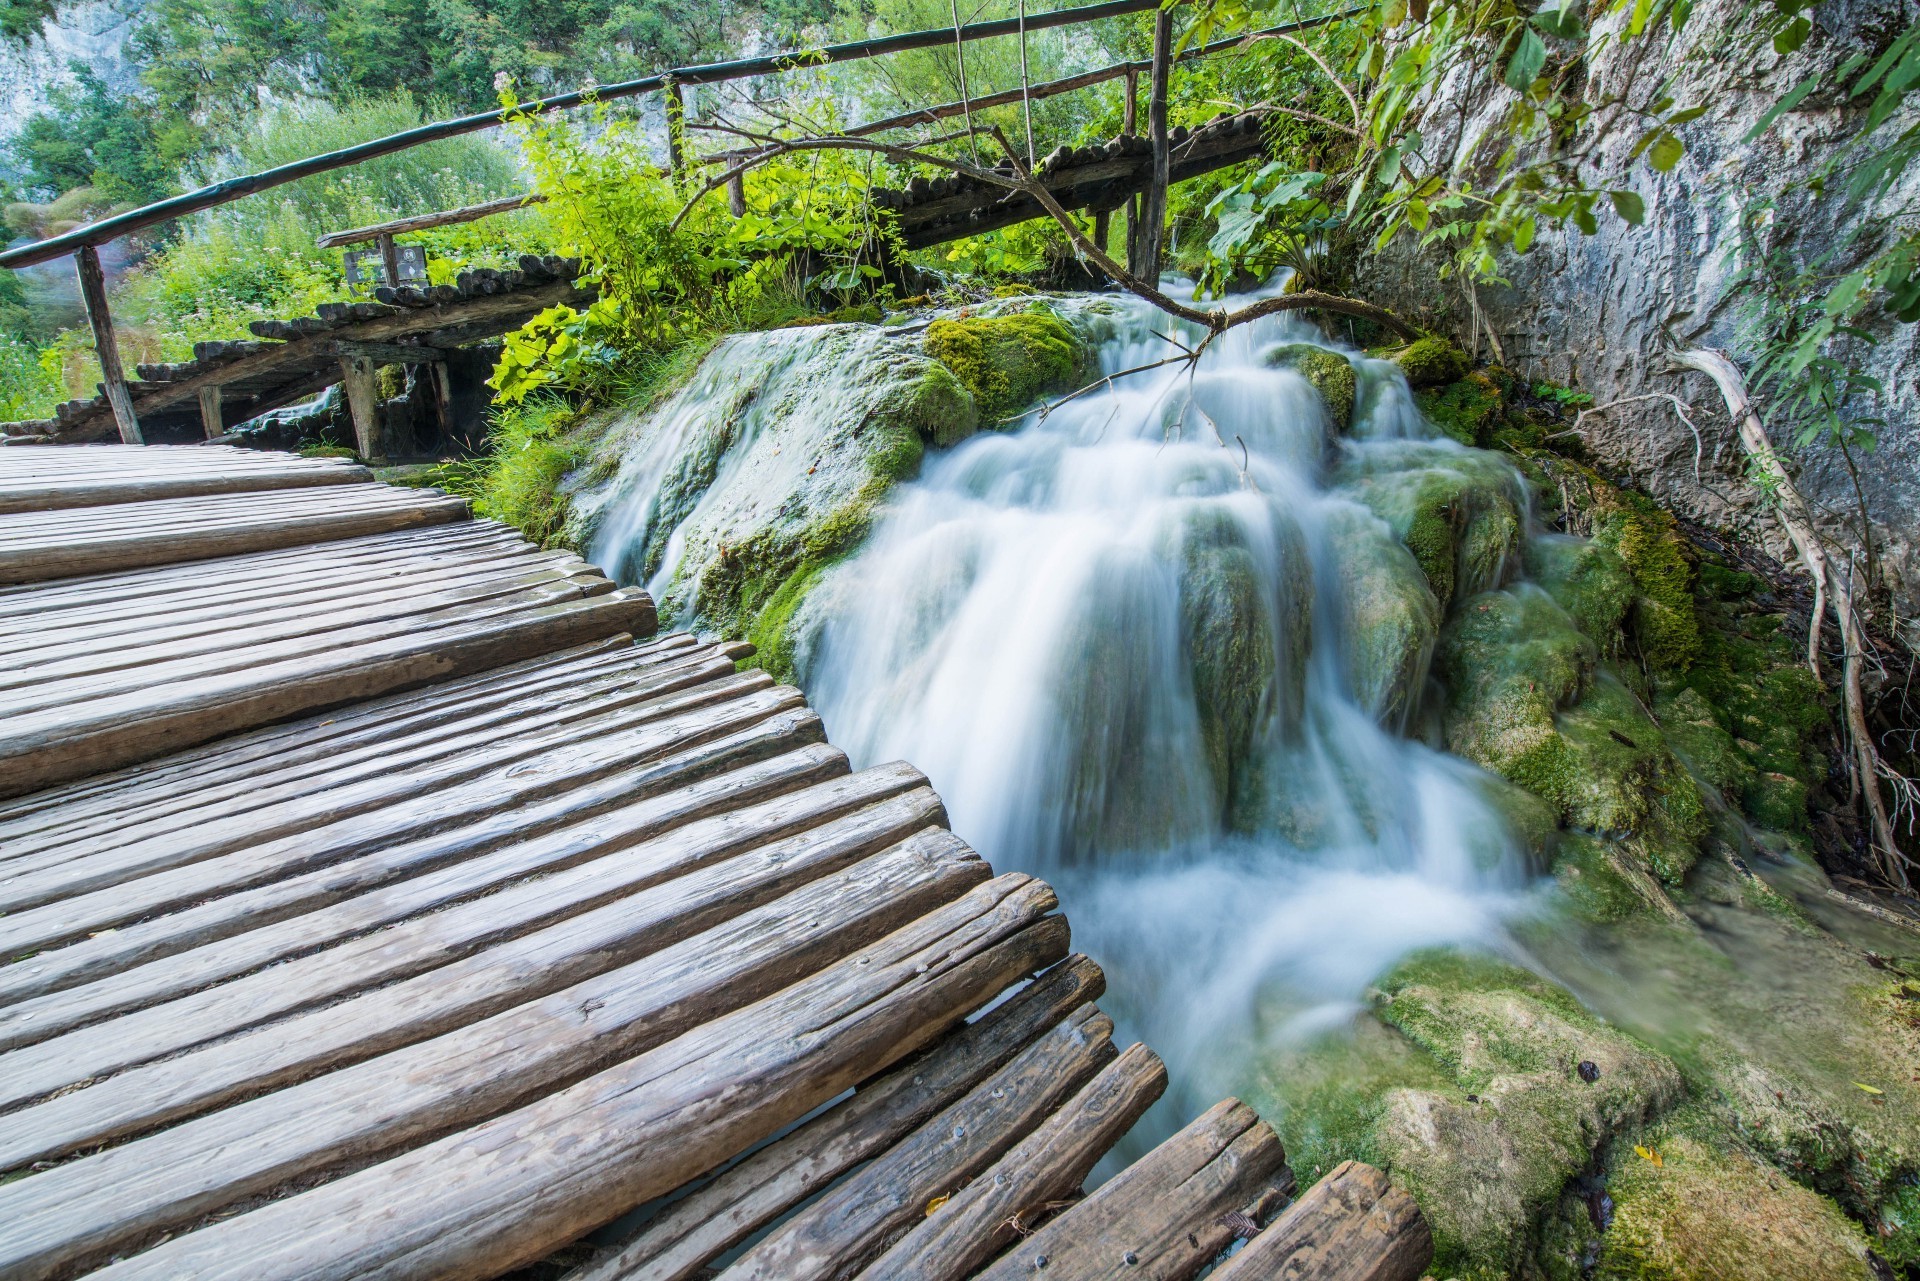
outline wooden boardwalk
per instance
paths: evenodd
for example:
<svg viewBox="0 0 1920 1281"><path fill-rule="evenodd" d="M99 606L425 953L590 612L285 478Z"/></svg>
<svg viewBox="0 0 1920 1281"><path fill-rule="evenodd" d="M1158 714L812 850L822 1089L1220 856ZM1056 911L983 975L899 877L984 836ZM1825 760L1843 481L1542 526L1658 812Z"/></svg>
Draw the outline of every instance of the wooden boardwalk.
<svg viewBox="0 0 1920 1281"><path fill-rule="evenodd" d="M1366 1167L1345 1168L1282 1214L1294 1183L1272 1129L1231 1099L1082 1200L1085 1176L1164 1089L1165 1069L1146 1047L1115 1045L1098 967L1077 955L1046 884L993 870L951 833L927 780L905 763L853 771L798 692L740 664L748 647L654 633L653 605L569 554L543 552L437 492L388 489L351 464L222 450L105 446L0 450L0 907L0 1278L312 1278L695 1278L1191 1277L1250 1235L1219 1277L1416 1278L1432 1249L1412 1203Z"/></svg>

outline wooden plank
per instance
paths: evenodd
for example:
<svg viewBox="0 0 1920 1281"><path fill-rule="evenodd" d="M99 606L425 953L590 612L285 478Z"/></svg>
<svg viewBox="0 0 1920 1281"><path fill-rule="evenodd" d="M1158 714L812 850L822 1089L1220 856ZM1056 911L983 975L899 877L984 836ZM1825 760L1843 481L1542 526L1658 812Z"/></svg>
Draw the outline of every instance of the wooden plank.
<svg viewBox="0 0 1920 1281"><path fill-rule="evenodd" d="M1050 1207L1075 1199L1093 1167L1164 1092L1168 1076L1163 1062L1144 1046L1136 1043L1080 1090L1037 1129L925 1218L862 1273L867 1280L913 1277L920 1281L962 1281L1019 1237L1021 1230L1041 1221Z"/></svg>
<svg viewBox="0 0 1920 1281"><path fill-rule="evenodd" d="M379 642L202 678L166 688L96 700L80 709L30 713L0 726L0 797L22 794L100 770L110 769L282 718L494 666L618 633L649 635L654 630L654 609L645 593L622 591L459 627L390 637Z"/></svg>
<svg viewBox="0 0 1920 1281"><path fill-rule="evenodd" d="M1281 1145L1271 1129L1241 1101L1228 1099L1218 1105L978 1273L981 1281L1045 1276L1043 1281L1148 1278L1164 1281L1184 1281L1212 1261L1234 1238L1236 1232L1223 1221L1228 1214L1249 1209L1291 1184Z"/></svg>
<svg viewBox="0 0 1920 1281"><path fill-rule="evenodd" d="M857 897L859 880L840 874L864 856L857 850L821 843L776 862L752 851L706 866L553 925L505 941L434 970L109 1079L0 1117L0 1170L12 1169L185 1120L246 1097L280 1089L453 1031L623 967L629 971L614 991L672 967L668 956L640 968L635 963L700 934L709 960L701 979L726 1000L743 1002L800 972L801 956L770 958L786 969L757 976L734 944L740 931L714 933L727 923L829 877L833 894ZM928 829L893 848L910 852L914 868L969 863L976 882L988 872L950 832ZM787 916L831 908L842 925L847 904L815 895L785 902ZM539 1037L544 1014L531 1025L498 1020L490 1030L496 1037ZM617 1029L619 1014L601 1007L590 1022L598 1037ZM599 991L573 991L568 998L577 1005L601 998L606 985ZM442 1064L450 1060L444 1043L432 1056ZM768 918L763 912L755 921L764 934ZM637 1049L629 1043L612 1052L625 1055ZM955 893L970 882L955 878ZM410 1074L428 1074L415 1062Z"/></svg>
<svg viewBox="0 0 1920 1281"><path fill-rule="evenodd" d="M126 517L114 528L90 531L62 529L54 520L65 513L39 513L18 517L0 533L0 582L21 583L307 544L465 519L468 513L466 500L430 491L406 491L364 486L383 497L351 506L319 501L363 487L332 486L278 492L276 508L236 509L243 496L205 522L194 519L201 513L188 508L194 499L165 499L104 509ZM142 528L145 517L165 524Z"/></svg>
<svg viewBox="0 0 1920 1281"><path fill-rule="evenodd" d="M225 474L211 471L142 476L57 479L18 484L10 478L0 483L0 514L8 514L139 501L178 496L307 487L323 485L364 483L372 480L371 472L359 466L314 468L288 466L271 470L254 468Z"/></svg>
<svg viewBox="0 0 1920 1281"><path fill-rule="evenodd" d="M19 650L9 670L0 670L0 716L69 699L76 693L96 696L180 675L191 677L391 633L396 627L431 626L613 591L614 584L588 567L545 564L532 557L517 565L510 561L469 571L364 589L359 593L242 612L224 611L228 626L209 616L178 623L157 612L147 630L109 630L121 643L105 648L89 637L61 638L44 646Z"/></svg>
<svg viewBox="0 0 1920 1281"><path fill-rule="evenodd" d="M55 665L45 679L0 690L0 718L19 718L64 708L84 713L88 705L151 689L165 689L253 667L298 661L325 652L359 649L411 634L443 633L497 619L527 616L546 608L612 595L608 580L549 577L546 581L519 585L501 594L490 583L467 599L441 603L433 610L414 615L370 608L366 617L334 631L315 631L304 621L287 628L293 635L223 648L185 644L166 647L138 669L87 671L85 658Z"/></svg>
<svg viewBox="0 0 1920 1281"><path fill-rule="evenodd" d="M252 768L229 757L229 769L198 787L195 774L172 775L150 788L116 790L109 799L71 802L58 810L0 824L0 841L11 851L0 862L0 875L11 871L25 857L84 841L94 854L197 824L214 815L229 817L261 810L277 802L303 798L379 773L394 773L456 746L465 754L503 738L523 736L542 726L606 710L596 700L646 689L659 694L732 675L732 662L715 646L670 663L648 663L616 653L602 655L598 664L574 663L554 672L527 673L523 688L481 688L475 695L441 709L437 704L411 719L380 722L360 734L325 735L328 746L314 745L297 760L266 759Z"/></svg>
<svg viewBox="0 0 1920 1281"><path fill-rule="evenodd" d="M1115 1058L1111 1020L1088 1005L1020 1052L985 1081L788 1220L721 1274L728 1281L835 1281L852 1275L916 1223L925 1221L935 1199L953 1194L1042 1122L1059 1105Z"/></svg>
<svg viewBox="0 0 1920 1281"><path fill-rule="evenodd" d="M705 1185L667 1205L635 1234L605 1256L568 1274L564 1281L685 1281L702 1273L707 1262L753 1234L855 1166L882 1151L967 1092L1078 1007L1099 997L1105 977L1092 961L1078 955L1067 960L1006 1001L957 1030L926 1052L867 1084L823 1114L741 1159Z"/></svg>
<svg viewBox="0 0 1920 1281"><path fill-rule="evenodd" d="M384 982L395 982L447 963L495 940L551 923L738 851L763 844L767 859L791 859L799 851L840 847L872 853L931 824L940 817L937 800L924 788L845 803L875 782L855 776L764 802L741 831L729 828L724 818L700 820L621 848L620 840L589 842L576 831L560 871L538 883L515 885L480 899L462 899L459 891L500 884L502 867L539 862L510 846L478 869L459 864L417 884L405 884L408 912L380 902L342 904L323 921L295 918L295 928L277 931L276 943L303 932L339 938L341 922L368 917L393 921L378 937L350 937L330 949L294 958L277 967L284 975L260 972L47 1039L19 1018L9 1017L9 1050L0 1095L8 1106L40 1098L79 1082L120 1071ZM241 954L263 951L251 939L241 939ZM419 908L454 903L420 918ZM303 983L289 989L278 978ZM537 854L552 855L553 841Z"/></svg>
<svg viewBox="0 0 1920 1281"><path fill-rule="evenodd" d="M122 365L106 292L104 276L96 249L91 244L80 247L75 254L79 290L93 336L102 374L102 387L123 443L138 445L145 442L132 405Z"/></svg>
<svg viewBox="0 0 1920 1281"><path fill-rule="evenodd" d="M977 895L984 869L977 859L903 846L659 953L467 1026L0 1187L0 1220L19 1226L0 1240L0 1274L32 1280L67 1270L294 1178L352 1158L377 1155L454 1130L456 1140L527 1099L672 1044L675 1038L702 1038L702 1018L722 1015L707 1026L736 1024L741 1005L765 998L796 975L838 976L850 951L876 947L922 912L948 923L960 915L976 936L1010 933L981 923L992 915ZM396 1158L418 1159L428 1146ZM171 1275L199 1275L191 1265ZM533 1103L534 1110L571 1091Z"/></svg>
<svg viewBox="0 0 1920 1281"><path fill-rule="evenodd" d="M752 691L711 707L703 705L677 716L641 719L590 740L570 742L564 729L557 749L538 762L515 761L426 794L415 802L365 810L325 825L186 862L201 851L164 839L90 860L83 874L71 867L28 871L6 882L4 901L21 905L0 919L0 954L18 954L50 947L154 913L325 865L384 844L556 794L573 786L735 731L785 711L804 707L797 690ZM371 780L389 796L404 797L418 778Z"/></svg>
<svg viewBox="0 0 1920 1281"><path fill-rule="evenodd" d="M198 399L203 428L207 440L216 440L225 434L222 404L223 398L222 387L203 387L198 394Z"/></svg>
<svg viewBox="0 0 1920 1281"><path fill-rule="evenodd" d="M855 1082L923 1048L954 1021L1024 976L1062 959L1067 936L1050 889L1025 877L1003 875L775 994L699 1025L673 1040L509 1113L315 1188L175 1238L102 1271L102 1278L304 1278L428 1279L497 1274L544 1256L556 1247L713 1167L839 1094ZM40 1174L0 1190L0 1214L10 1210L8 1194L48 1176ZM42 1227L32 1215L8 1218ZM23 1276L45 1275L37 1263Z"/></svg>
<svg viewBox="0 0 1920 1281"><path fill-rule="evenodd" d="M1418 1281L1433 1258L1431 1230L1412 1198L1370 1165L1349 1161L1341 1163L1212 1275L1218 1281Z"/></svg>
<svg viewBox="0 0 1920 1281"><path fill-rule="evenodd" d="M0 804L0 841L97 816L103 808L180 801L186 793L176 784L214 774L237 783L264 772L294 767L398 733L448 724L469 711L479 712L517 694L522 681L533 693L575 671L585 672L635 651L630 637L612 636L580 646L345 708L254 731L133 768L99 775Z"/></svg>
<svg viewBox="0 0 1920 1281"><path fill-rule="evenodd" d="M514 812L496 813L481 822L390 846L302 876L288 877L87 938L0 970L10 1008L0 1011L5 1043L22 1044L203 988L404 919L417 912L549 867L565 867L645 837L649 824L664 829L710 815L707 791L688 791L642 814L635 808L643 798L725 774L737 792L738 809L789 779L803 784L845 773L844 757L822 745L818 717L800 710L772 718L729 737L602 780L583 791L585 805L599 805L619 787L630 788L628 807L596 813L592 821L518 839ZM531 825L548 825L583 797L572 793L520 811ZM456 871L423 879L452 860L461 860ZM733 774L766 761L765 771Z"/></svg>

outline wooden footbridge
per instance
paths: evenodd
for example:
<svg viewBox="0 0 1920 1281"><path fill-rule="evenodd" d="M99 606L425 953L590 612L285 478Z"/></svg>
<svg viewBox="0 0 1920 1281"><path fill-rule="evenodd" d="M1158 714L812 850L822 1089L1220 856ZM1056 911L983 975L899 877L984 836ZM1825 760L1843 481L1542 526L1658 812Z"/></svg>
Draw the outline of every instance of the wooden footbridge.
<svg viewBox="0 0 1920 1281"><path fill-rule="evenodd" d="M0 1261L5 1279L116 1278L729 1278L1192 1278L1244 1240L1213 1277L1412 1280L1432 1250L1413 1203L1365 1166L1344 1166L1299 1200L1275 1133L1240 1102L1226 1101L1086 1196L1087 1174L1164 1089L1165 1069L1149 1049L1116 1045L1097 965L1074 953L1052 889L1025 874L996 873L950 831L928 780L903 762L853 771L798 692L742 665L748 647L655 632L653 604L572 555L541 551L444 494L379 486L357 465L216 447L97 447L0 450Z"/></svg>

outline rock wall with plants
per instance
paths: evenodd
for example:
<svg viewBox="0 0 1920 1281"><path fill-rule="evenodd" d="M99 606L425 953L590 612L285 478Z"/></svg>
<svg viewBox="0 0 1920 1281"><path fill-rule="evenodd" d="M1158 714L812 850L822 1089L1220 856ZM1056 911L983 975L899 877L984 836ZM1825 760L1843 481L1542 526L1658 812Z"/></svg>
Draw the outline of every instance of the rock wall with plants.
<svg viewBox="0 0 1920 1281"><path fill-rule="evenodd" d="M1858 514L1863 505L1874 532L1875 590L1890 593L1900 619L1920 614L1920 327L1876 303L1863 309L1836 293L1851 272L1913 241L1920 202L1920 167L1895 172L1886 188L1850 196L1846 170L1913 124L1915 108L1905 106L1864 143L1860 128L1875 99L1847 92L1920 17L1914 0L1833 0L1804 8L1810 23L1799 47L1779 53L1767 35L1770 10L1729 0L1702 0L1673 39L1611 39L1569 67L1574 99L1598 106L1616 98L1637 109L1659 96L1696 111L1672 130L1685 146L1647 166L1639 129L1616 127L1579 167L1593 185L1626 189L1642 220L1602 217L1587 235L1571 224L1542 225L1528 252L1500 256L1500 282L1473 288L1439 270L1443 246L1420 250L1407 238L1359 263L1359 292L1440 326L1529 381L1580 387L1598 407L1578 428L1597 463L1680 514L1715 527L1735 527L1784 558L1792 555L1767 516L1768 494L1746 480L1747 464L1709 380L1673 367L1667 354L1677 347L1725 348L1752 376L1774 440L1842 545L1864 550ZM1443 92L1421 119L1423 146L1442 164L1465 165L1516 93L1497 82L1468 92ZM1825 334L1810 367L1781 363ZM1756 140L1747 135L1783 104L1791 104Z"/></svg>

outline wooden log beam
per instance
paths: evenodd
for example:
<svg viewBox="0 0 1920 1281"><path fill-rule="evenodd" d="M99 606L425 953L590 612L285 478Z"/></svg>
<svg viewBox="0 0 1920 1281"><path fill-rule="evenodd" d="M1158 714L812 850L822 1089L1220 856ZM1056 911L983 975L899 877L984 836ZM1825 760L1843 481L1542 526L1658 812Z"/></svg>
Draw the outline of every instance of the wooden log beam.
<svg viewBox="0 0 1920 1281"><path fill-rule="evenodd" d="M1136 1043L1079 1091L1036 1130L919 1223L870 1267L865 1275L876 1277L911 1277L918 1281L962 1281L1045 1217L1049 1208L1075 1199L1093 1167L1163 1093L1168 1079L1164 1063L1144 1046Z"/></svg>
<svg viewBox="0 0 1920 1281"><path fill-rule="evenodd" d="M610 1254L570 1273L563 1281L687 1281L701 1274L707 1262L748 1237L859 1163L884 1151L940 1109L953 1103L1079 1006L1096 999L1104 989L1104 975L1090 959L1073 956L976 1021L961 1027L932 1049L862 1087L847 1100L726 1169L714 1179L663 1210Z"/></svg>
<svg viewBox="0 0 1920 1281"><path fill-rule="evenodd" d="M932 1200L953 1194L1044 1121L1055 1108L1115 1058L1111 1020L1088 1005L1019 1053L1012 1061L783 1224L728 1268L729 1281L834 1281L852 1275L916 1223L926 1220Z"/></svg>
<svg viewBox="0 0 1920 1281"><path fill-rule="evenodd" d="M435 346L367 341L336 340L333 345L339 355L346 358L366 358L378 364L416 365L445 362L447 352Z"/></svg>
<svg viewBox="0 0 1920 1281"><path fill-rule="evenodd" d="M525 1263L720 1164L869 1076L929 1045L948 1027L1017 980L1064 957L1067 935L1050 888L1012 874L987 883L819 972L755 1003L713 1019L657 1048L602 1069L564 1090L318 1187L185 1234L115 1265L116 1281L189 1275L204 1281L276 1281L280 1278L445 1278L499 1274ZM35 1257L35 1243L15 1238L10 1253ZM0 1189L0 1198L48 1177L40 1175ZM43 1219L9 1216L43 1234ZM37 1265L20 1275L36 1279L51 1270Z"/></svg>
<svg viewBox="0 0 1920 1281"><path fill-rule="evenodd" d="M122 442L136 445L145 443L132 403L122 365L105 287L104 275L94 245L82 245L75 255L80 294L93 335L102 373L102 386Z"/></svg>
<svg viewBox="0 0 1920 1281"><path fill-rule="evenodd" d="M539 192L509 196L460 208L399 219L359 228L327 233L315 239L318 248L333 248L445 226L470 222L517 210L547 201L547 197Z"/></svg>
<svg viewBox="0 0 1920 1281"><path fill-rule="evenodd" d="M1290 1281L1419 1281L1433 1257L1431 1229L1411 1197L1372 1166L1347 1160L1332 1171L1213 1274L1214 1281L1263 1281L1284 1276Z"/></svg>
<svg viewBox="0 0 1920 1281"><path fill-rule="evenodd" d="M977 1274L979 1281L1022 1281L1043 1274L1046 1281L1120 1281L1133 1277L1188 1278L1214 1259L1238 1235L1226 1216L1261 1206L1292 1188L1281 1145L1271 1128L1241 1101L1230 1099L1219 1104L1069 1210L1021 1240L1017 1246Z"/></svg>

